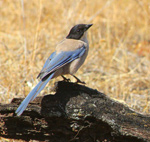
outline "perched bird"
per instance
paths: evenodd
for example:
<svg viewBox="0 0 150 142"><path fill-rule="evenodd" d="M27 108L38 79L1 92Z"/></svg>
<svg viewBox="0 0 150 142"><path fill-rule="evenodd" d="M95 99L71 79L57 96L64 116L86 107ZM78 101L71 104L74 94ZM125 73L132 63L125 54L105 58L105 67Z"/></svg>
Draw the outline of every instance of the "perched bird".
<svg viewBox="0 0 150 142"><path fill-rule="evenodd" d="M85 83L81 81L75 76L74 75L80 67L84 62L87 56L89 48L89 46L87 38L87 30L93 25L91 24L79 24L72 27L72 28L66 38L59 43L56 47L56 51L52 53L48 59L46 61L41 71L37 77L38 78L42 79L41 80L33 89L28 95L22 102L18 108L15 113L19 116L21 115L26 108L30 101L33 101L36 97L43 89L50 80L56 77L61 76L65 79L63 80L67 80L63 75L69 74L76 78L78 84L79 83Z"/></svg>

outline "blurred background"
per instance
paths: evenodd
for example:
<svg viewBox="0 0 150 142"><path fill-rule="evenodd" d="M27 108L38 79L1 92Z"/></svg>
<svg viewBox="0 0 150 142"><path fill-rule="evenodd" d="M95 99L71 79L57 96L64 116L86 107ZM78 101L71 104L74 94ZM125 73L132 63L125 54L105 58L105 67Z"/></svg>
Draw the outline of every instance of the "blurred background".
<svg viewBox="0 0 150 142"><path fill-rule="evenodd" d="M86 86L90 87L104 93L108 96L129 106L137 111L145 113L150 113L150 33L150 0L105 0L31 0L0 0L0 103L9 103L15 97L25 97L33 87L37 84L38 80L36 78L41 69L45 61L55 49L56 45L67 35L71 27L80 23L93 23L93 26L89 29L88 36L90 47L89 55L84 64L75 75L86 82ZM62 78L58 77L49 83L40 95L48 93L51 93L51 89L56 81L62 80ZM70 76L65 76L74 81L76 81Z"/></svg>

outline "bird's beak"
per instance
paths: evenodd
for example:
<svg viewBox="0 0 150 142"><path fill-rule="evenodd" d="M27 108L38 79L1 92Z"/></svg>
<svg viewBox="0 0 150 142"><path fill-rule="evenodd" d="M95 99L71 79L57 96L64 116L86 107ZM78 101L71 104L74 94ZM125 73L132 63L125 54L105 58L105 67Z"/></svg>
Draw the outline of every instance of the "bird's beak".
<svg viewBox="0 0 150 142"><path fill-rule="evenodd" d="M88 24L85 26L86 28L87 31L93 24Z"/></svg>

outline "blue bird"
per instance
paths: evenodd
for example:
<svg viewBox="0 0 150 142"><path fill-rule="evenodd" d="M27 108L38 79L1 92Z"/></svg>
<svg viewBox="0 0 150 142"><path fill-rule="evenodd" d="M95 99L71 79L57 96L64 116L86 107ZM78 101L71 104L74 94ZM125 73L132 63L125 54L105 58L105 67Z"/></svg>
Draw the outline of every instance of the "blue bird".
<svg viewBox="0 0 150 142"><path fill-rule="evenodd" d="M87 56L89 48L89 46L87 38L87 30L93 25L91 24L78 24L71 28L70 32L69 33L65 39L59 43L56 47L56 51L52 53L48 59L46 61L42 69L37 78L39 78L41 79L39 83L33 88L26 98L22 101L20 105L17 109L15 113L18 115L16 116L20 116L26 108L30 101L33 101L36 97L44 88L48 82L52 79L56 77L61 76L66 80L66 79L63 75L69 74L76 78L78 84L79 83L85 83L81 81L74 75L80 67L84 62Z"/></svg>

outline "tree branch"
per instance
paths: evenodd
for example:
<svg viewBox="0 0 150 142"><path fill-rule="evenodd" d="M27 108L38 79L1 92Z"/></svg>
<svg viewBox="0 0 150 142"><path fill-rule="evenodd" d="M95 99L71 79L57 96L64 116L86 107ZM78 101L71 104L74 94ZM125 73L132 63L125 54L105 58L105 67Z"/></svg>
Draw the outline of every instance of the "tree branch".
<svg viewBox="0 0 150 142"><path fill-rule="evenodd" d="M111 99L104 94L90 88L77 84L66 82L58 82L55 86L56 91L55 95L47 95L43 97L37 97L34 101L29 104L27 108L24 112L20 117L14 115L14 113L20 103L23 99L18 99L14 98L10 104L0 104L0 136L6 138L28 140L41 140L39 141L48 140L54 142L64 142L68 141L77 142L108 141L131 142L150 141L150 116L143 115L136 112L125 105Z"/></svg>

